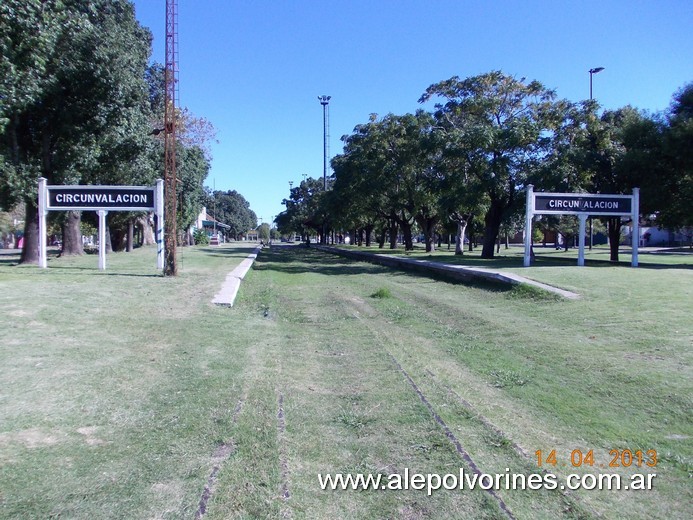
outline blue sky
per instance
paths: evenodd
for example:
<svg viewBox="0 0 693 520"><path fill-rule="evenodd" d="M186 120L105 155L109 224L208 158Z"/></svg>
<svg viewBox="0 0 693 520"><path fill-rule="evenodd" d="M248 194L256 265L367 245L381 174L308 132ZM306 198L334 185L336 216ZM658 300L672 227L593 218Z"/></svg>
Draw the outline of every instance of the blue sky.
<svg viewBox="0 0 693 520"><path fill-rule="evenodd" d="M594 96L606 110L630 105L656 113L667 108L675 91L693 80L693 3L686 0L612 0L567 2L559 0L443 0L321 0L178 0L180 104L214 123L220 143L213 146L212 168L206 184L220 190L234 189L243 195L265 223L285 208L280 202L288 196L289 180L299 183L304 176L323 177L323 112L317 96L330 95L330 156L342 152L341 137L368 120L369 115L403 114L419 108L417 100L429 85L456 75L462 78L494 70L540 82L573 102L589 98L589 68L606 67L592 79ZM135 0L137 18L155 35L152 60L164 63L165 0Z"/></svg>

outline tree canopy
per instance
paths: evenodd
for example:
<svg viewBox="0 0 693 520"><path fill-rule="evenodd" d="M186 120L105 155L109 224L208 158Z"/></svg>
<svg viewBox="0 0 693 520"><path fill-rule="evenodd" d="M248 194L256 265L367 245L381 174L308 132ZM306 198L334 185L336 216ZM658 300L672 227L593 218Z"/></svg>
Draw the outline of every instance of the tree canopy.
<svg viewBox="0 0 693 520"><path fill-rule="evenodd" d="M406 249L412 248L412 232L423 233L428 251L434 249L434 237L453 224L458 227L456 252L461 254L465 229L479 217L484 224L482 257L491 258L501 228L508 232L517 229L524 207L526 187L532 183L537 191L631 194L634 187L641 188L641 212L652 224L675 229L692 225L690 207L693 185L691 170L693 88L690 84L677 92L667 114L653 116L631 107L602 111L596 101L568 102L537 81L527 81L494 71L464 79L454 77L429 86L418 102L434 102L433 112L420 111L402 115L370 116L368 122L357 125L351 134L343 137L344 151L332 159L334 177L327 193L305 181L283 201L287 209L276 219L283 232L314 230L321 234L321 227L354 230L359 244L362 233L379 233L381 248L388 234L392 248L401 234ZM608 220L613 260L617 259L621 218ZM548 220L563 235L572 229L573 221Z"/></svg>
<svg viewBox="0 0 693 520"><path fill-rule="evenodd" d="M0 210L9 210L21 203L26 208L22 262L35 262L38 256L36 186L39 177L45 177L49 184L96 184L151 185L163 174L163 140L164 78L162 65L148 64L152 38L149 30L137 23L132 2L127 0L4 0L0 4L0 186ZM183 108L177 111L177 169L179 201L178 226L183 231L191 225L205 200L204 181L210 169L211 153L210 144L216 140L216 131L210 121ZM82 251L79 236L80 212L69 212L67 216L50 215L66 228L75 228L77 240L64 240L63 245L74 243L77 252ZM110 219L115 228L132 222L133 215Z"/></svg>

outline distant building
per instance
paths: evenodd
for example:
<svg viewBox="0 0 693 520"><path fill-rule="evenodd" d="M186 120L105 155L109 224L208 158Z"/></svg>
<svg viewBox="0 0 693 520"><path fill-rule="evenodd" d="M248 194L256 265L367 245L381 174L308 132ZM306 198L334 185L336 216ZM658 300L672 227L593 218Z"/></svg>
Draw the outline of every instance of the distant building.
<svg viewBox="0 0 693 520"><path fill-rule="evenodd" d="M217 243L226 242L227 234L231 227L217 220L209 214L207 212L205 207L203 207L197 218L195 223L193 226L194 230L203 229L212 241L216 234L218 238Z"/></svg>

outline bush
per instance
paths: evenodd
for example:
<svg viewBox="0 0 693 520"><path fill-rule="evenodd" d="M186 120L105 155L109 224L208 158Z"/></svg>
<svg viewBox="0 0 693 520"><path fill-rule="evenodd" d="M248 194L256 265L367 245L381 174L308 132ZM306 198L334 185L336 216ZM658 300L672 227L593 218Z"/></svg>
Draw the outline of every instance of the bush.
<svg viewBox="0 0 693 520"><path fill-rule="evenodd" d="M372 298L377 298L381 299L385 298L389 298L391 297L391 293L389 289L387 288L380 288L372 294L371 295Z"/></svg>
<svg viewBox="0 0 693 520"><path fill-rule="evenodd" d="M194 231L193 236L194 241L195 245L208 245L209 243L209 238L207 234L204 230L205 229L198 229Z"/></svg>

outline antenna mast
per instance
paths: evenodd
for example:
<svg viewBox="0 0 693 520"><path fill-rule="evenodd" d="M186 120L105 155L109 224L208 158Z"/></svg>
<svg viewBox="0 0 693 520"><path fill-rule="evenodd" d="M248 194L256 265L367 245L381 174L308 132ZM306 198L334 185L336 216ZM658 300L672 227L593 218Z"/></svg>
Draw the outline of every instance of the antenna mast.
<svg viewBox="0 0 693 520"><path fill-rule="evenodd" d="M176 251L177 232L176 227L177 214L176 179L176 103L178 62L177 41L178 26L177 17L177 0L166 0L166 31L165 52L166 56L165 73L165 111L164 118L165 140L164 174L165 192L165 225L164 242L165 252L164 275L169 276L177 276Z"/></svg>

